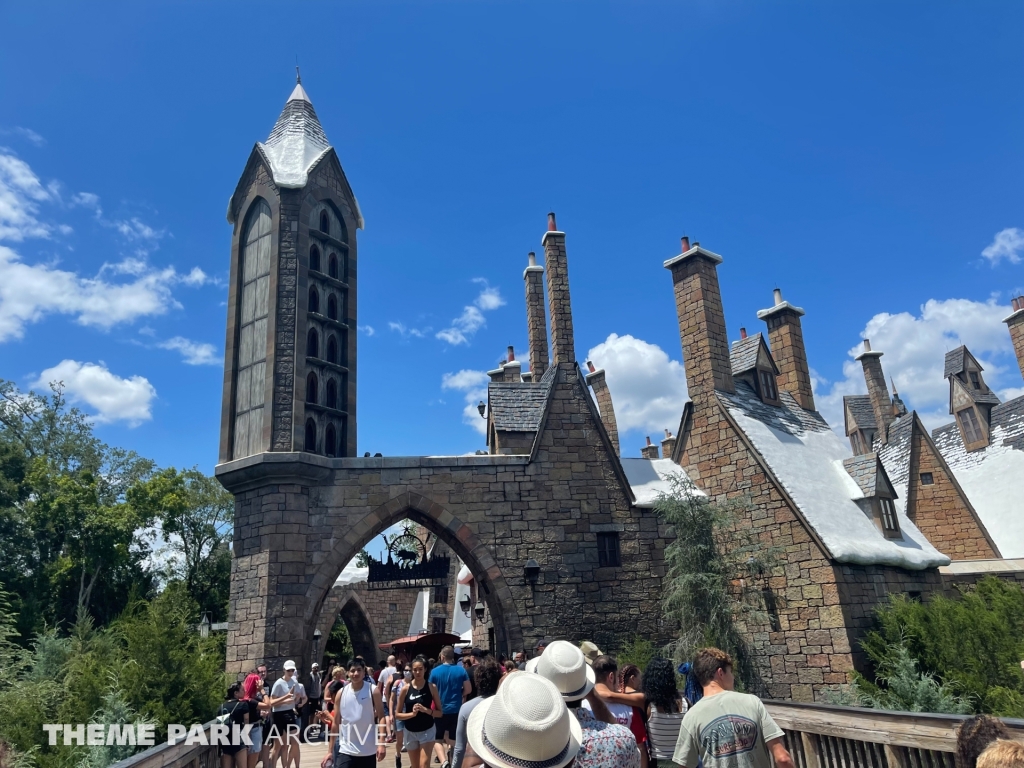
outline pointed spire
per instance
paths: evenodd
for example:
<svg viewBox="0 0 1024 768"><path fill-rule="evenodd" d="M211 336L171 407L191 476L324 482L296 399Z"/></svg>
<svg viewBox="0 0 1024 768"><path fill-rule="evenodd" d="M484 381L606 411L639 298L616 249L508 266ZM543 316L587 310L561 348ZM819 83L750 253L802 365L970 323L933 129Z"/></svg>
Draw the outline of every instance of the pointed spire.
<svg viewBox="0 0 1024 768"><path fill-rule="evenodd" d="M296 66L296 84L265 144L260 145L270 164L275 183L284 188L300 188L306 185L309 170L330 148L330 144L317 117L308 95L302 86L300 73Z"/></svg>

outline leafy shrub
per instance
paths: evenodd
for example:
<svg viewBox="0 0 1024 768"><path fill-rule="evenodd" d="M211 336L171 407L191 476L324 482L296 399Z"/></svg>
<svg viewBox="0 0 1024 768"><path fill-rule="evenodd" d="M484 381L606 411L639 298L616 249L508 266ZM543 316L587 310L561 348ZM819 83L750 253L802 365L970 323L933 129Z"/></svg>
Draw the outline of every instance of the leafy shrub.
<svg viewBox="0 0 1024 768"><path fill-rule="evenodd" d="M625 644L615 657L620 671L626 664L634 664L642 671L646 669L648 662L657 654L652 641L639 636L635 636L632 640Z"/></svg>

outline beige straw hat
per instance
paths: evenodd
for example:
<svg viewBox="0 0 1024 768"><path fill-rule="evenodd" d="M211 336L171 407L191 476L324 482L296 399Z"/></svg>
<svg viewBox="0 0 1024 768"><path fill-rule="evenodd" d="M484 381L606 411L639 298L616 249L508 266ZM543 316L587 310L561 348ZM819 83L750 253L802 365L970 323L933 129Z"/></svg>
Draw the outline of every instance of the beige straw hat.
<svg viewBox="0 0 1024 768"><path fill-rule="evenodd" d="M582 737L582 728L577 718L570 713L560 693L552 682L538 675L512 673L503 680L496 694L483 700L471 713L467 725L467 738L474 751L491 768L562 768L574 760L580 748Z"/></svg>
<svg viewBox="0 0 1024 768"><path fill-rule="evenodd" d="M590 641L584 641L580 644L580 648L588 665L592 665L595 659L603 654L597 645Z"/></svg>
<svg viewBox="0 0 1024 768"><path fill-rule="evenodd" d="M584 698L594 686L596 679L593 669L586 663L583 653L578 647L566 641L554 641L546 649L543 655L530 660L526 666L526 671L536 673L552 682L566 701L574 701Z"/></svg>

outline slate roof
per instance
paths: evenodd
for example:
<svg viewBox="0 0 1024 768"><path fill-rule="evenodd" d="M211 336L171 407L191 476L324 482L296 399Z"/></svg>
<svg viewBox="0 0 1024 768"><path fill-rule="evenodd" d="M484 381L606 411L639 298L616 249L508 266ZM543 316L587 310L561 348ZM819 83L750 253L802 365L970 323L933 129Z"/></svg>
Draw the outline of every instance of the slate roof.
<svg viewBox="0 0 1024 768"><path fill-rule="evenodd" d="M305 186L309 170L330 149L330 145L309 98L301 84L297 84L265 143L259 145L270 165L275 184L287 188L300 188Z"/></svg>
<svg viewBox="0 0 1024 768"><path fill-rule="evenodd" d="M964 446L961 433L955 421L932 431L932 436L938 449L954 474L1004 558L1024 557L1024 497L1021 493L1021 480L1024 476L1024 395L992 408L990 415L990 444L983 449L967 452Z"/></svg>
<svg viewBox="0 0 1024 768"><path fill-rule="evenodd" d="M899 511L906 512L905 506L908 493L910 458L914 419L914 413L911 412L890 423L887 445L882 445L876 435L874 448L897 495L895 505Z"/></svg>
<svg viewBox="0 0 1024 768"><path fill-rule="evenodd" d="M732 342L730 353L730 360L733 376L738 375L754 368L756 364L762 336L758 334Z"/></svg>
<svg viewBox="0 0 1024 768"><path fill-rule="evenodd" d="M869 395L856 395L854 396L844 396L844 403L849 410L860 429L877 429L875 417L871 401Z"/></svg>
<svg viewBox="0 0 1024 768"><path fill-rule="evenodd" d="M556 368L552 365L538 383L510 382L491 382L488 386L488 408L496 431L535 432L539 430L554 379Z"/></svg>
<svg viewBox="0 0 1024 768"><path fill-rule="evenodd" d="M843 465L848 473L859 486L865 497L877 496L878 462L877 454L869 453L848 458L843 461Z"/></svg>
<svg viewBox="0 0 1024 768"><path fill-rule="evenodd" d="M963 345L946 353L944 363L944 378L963 372L965 367L965 357L966 347Z"/></svg>
<svg viewBox="0 0 1024 768"><path fill-rule="evenodd" d="M855 501L864 497L864 491L844 467L844 460L851 458L849 445L834 432L817 412L803 410L788 392L780 392L781 407L765 406L745 381L736 381L736 394L717 392L720 401L757 451L804 518L836 561L848 563L890 565L916 570L949 564L950 559L935 549L905 514L899 511L900 538L887 539Z"/></svg>
<svg viewBox="0 0 1024 768"><path fill-rule="evenodd" d="M997 405L1001 403L1000 399L992 390L986 391L977 390L970 386L965 385L964 389L973 400L977 403Z"/></svg>

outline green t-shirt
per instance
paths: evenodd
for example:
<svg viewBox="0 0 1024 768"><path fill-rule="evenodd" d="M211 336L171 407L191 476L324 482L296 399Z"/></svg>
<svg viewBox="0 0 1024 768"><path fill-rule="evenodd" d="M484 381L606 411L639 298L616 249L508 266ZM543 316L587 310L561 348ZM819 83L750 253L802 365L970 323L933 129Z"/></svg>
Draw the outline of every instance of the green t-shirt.
<svg viewBox="0 0 1024 768"><path fill-rule="evenodd" d="M783 736L783 731L772 719L761 701L756 696L729 691L706 697L687 711L683 719L672 761L685 768L695 768L701 760L705 768L771 768L766 742Z"/></svg>

